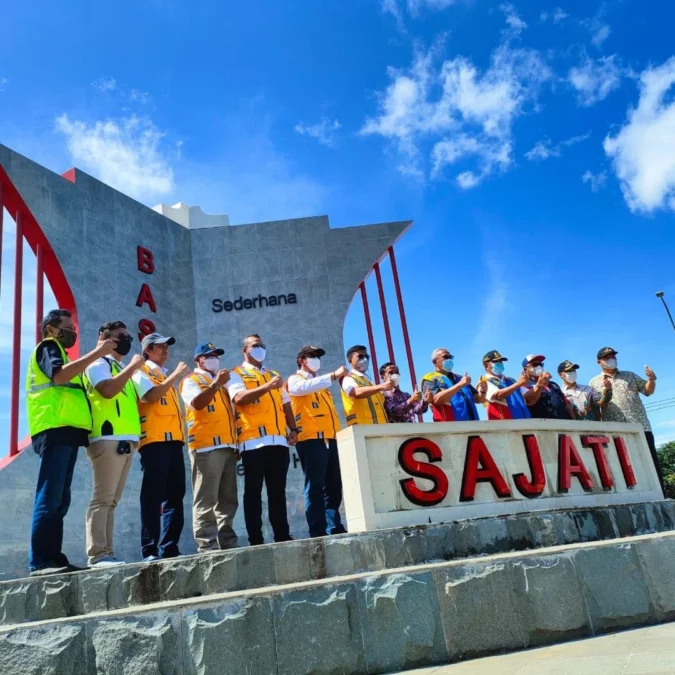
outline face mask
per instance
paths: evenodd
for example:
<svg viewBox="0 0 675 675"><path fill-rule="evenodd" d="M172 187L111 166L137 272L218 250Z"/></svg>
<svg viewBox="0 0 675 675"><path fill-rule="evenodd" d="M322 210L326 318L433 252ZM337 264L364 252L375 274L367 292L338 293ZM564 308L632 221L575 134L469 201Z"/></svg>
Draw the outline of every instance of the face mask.
<svg viewBox="0 0 675 675"><path fill-rule="evenodd" d="M533 376L538 377L543 373L543 367L541 366L537 366L533 368L532 368L531 372Z"/></svg>
<svg viewBox="0 0 675 675"><path fill-rule="evenodd" d="M568 383L572 384L577 382L577 373L573 371L574 372L571 372L565 373L565 378L564 378Z"/></svg>
<svg viewBox="0 0 675 675"><path fill-rule="evenodd" d="M311 357L306 360L306 367L313 373L317 373L320 368L320 358L316 357Z"/></svg>
<svg viewBox="0 0 675 675"><path fill-rule="evenodd" d="M505 369L504 365L502 362L492 363L492 373L498 376L502 375Z"/></svg>
<svg viewBox="0 0 675 675"><path fill-rule="evenodd" d="M265 360L266 356L266 349L263 347L252 347L249 352L250 357L256 361L261 363Z"/></svg>
<svg viewBox="0 0 675 675"><path fill-rule="evenodd" d="M368 370L369 362L369 358L367 357L363 357L358 360L355 367L360 372L364 373Z"/></svg>
<svg viewBox="0 0 675 675"><path fill-rule="evenodd" d="M393 374L391 374L390 379L394 384L398 386L400 379L400 375L395 373Z"/></svg>
<svg viewBox="0 0 675 675"><path fill-rule="evenodd" d="M613 358L609 358L601 361L602 365L606 368L611 370L612 369L616 369L617 365L617 359Z"/></svg>
<svg viewBox="0 0 675 675"><path fill-rule="evenodd" d="M77 340L77 332L73 330L69 329L59 329L59 334L58 332L57 338L65 350L73 347Z"/></svg>
<svg viewBox="0 0 675 675"><path fill-rule="evenodd" d="M122 356L126 356L130 352L132 343L132 338L129 336L119 336L117 339L117 344L115 350L118 354Z"/></svg>
<svg viewBox="0 0 675 675"><path fill-rule="evenodd" d="M220 362L218 356L213 356L204 359L204 369L212 373L217 373L220 366Z"/></svg>
<svg viewBox="0 0 675 675"><path fill-rule="evenodd" d="M442 363L442 369L447 372L452 372L452 370L454 366L454 360L452 359L445 359Z"/></svg>

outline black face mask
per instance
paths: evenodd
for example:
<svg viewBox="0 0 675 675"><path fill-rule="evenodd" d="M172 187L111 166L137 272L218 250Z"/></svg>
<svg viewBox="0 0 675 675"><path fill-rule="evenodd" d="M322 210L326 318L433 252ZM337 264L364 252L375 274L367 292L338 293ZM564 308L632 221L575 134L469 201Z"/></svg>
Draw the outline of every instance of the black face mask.
<svg viewBox="0 0 675 675"><path fill-rule="evenodd" d="M59 333L57 337L64 349L69 349L74 346L77 340L77 332L73 330L69 329L59 329Z"/></svg>
<svg viewBox="0 0 675 675"><path fill-rule="evenodd" d="M133 339L131 336L119 336L117 339L117 344L115 350L118 354L122 356L126 356L130 352Z"/></svg>

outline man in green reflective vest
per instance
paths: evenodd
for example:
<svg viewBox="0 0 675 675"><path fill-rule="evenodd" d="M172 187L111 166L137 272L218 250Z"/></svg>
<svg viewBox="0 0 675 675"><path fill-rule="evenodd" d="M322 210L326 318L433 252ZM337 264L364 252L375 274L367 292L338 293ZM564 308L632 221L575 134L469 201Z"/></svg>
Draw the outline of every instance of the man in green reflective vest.
<svg viewBox="0 0 675 675"><path fill-rule="evenodd" d="M86 543L89 566L97 568L125 564L114 556L113 543L115 508L120 501L141 433L141 428L136 388L131 378L134 373L144 365L144 358L140 355L133 356L127 366L122 365L123 358L129 354L133 340L124 323L119 320L102 325L99 330L99 338L112 339L116 345L111 355L99 358L86 368L84 380L92 412L93 424L87 454L92 464L93 482L92 496L86 515Z"/></svg>
<svg viewBox="0 0 675 675"><path fill-rule="evenodd" d="M70 488L79 447L88 445L88 435L92 427L92 418L81 373L97 359L111 353L116 344L113 340L101 338L95 349L77 360L70 362L65 351L77 343L76 327L69 310L51 310L42 321L42 340L30 357L26 382L26 395L29 430L34 450L41 458L33 512L29 565L31 576L61 573L75 569L62 552L63 536L63 520L69 509L71 496Z"/></svg>

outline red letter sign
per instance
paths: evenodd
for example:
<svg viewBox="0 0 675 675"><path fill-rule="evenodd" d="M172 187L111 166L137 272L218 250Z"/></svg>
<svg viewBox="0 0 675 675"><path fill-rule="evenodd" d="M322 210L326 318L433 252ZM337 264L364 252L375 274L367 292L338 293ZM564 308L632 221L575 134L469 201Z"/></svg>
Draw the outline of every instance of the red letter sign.
<svg viewBox="0 0 675 675"><path fill-rule="evenodd" d="M147 274L151 274L155 271L154 260L154 256L150 250L141 246L137 246L137 258L138 270Z"/></svg>
<svg viewBox="0 0 675 675"><path fill-rule="evenodd" d="M138 324L139 332L138 336L140 341L142 341L143 337L151 334L155 332L156 330L155 324L149 319L141 319Z"/></svg>
<svg viewBox="0 0 675 675"><path fill-rule="evenodd" d="M623 438L616 436L613 440L627 487L634 487L637 483L630 459L630 457Z"/></svg>
<svg viewBox="0 0 675 675"><path fill-rule="evenodd" d="M460 496L460 501L473 501L475 493L477 482L489 482L498 496L503 498L511 496L509 487L500 472L483 440L480 436L470 436L468 439L466 456Z"/></svg>
<svg viewBox="0 0 675 675"><path fill-rule="evenodd" d="M140 291L136 304L137 307L142 307L142 305L147 303L149 307L152 312L156 313L156 305L150 288L147 284L143 284Z"/></svg>
<svg viewBox="0 0 675 675"><path fill-rule="evenodd" d="M602 485L604 489L611 489L614 485L613 479L605 451L605 447L609 442L608 436L582 436L581 441L583 446L592 449L600 477Z"/></svg>
<svg viewBox="0 0 675 675"><path fill-rule="evenodd" d="M442 461L442 453L439 447L430 440L422 438L412 438L405 441L399 448L398 457L399 462L404 471L412 476L428 479L434 483L434 487L430 490L422 490L415 483L414 479L410 478L400 480L401 487L406 498L414 504L422 506L433 506L439 503L448 495L448 479L444 471L431 463ZM414 452L423 452L428 458L428 462L421 462L414 457Z"/></svg>
<svg viewBox="0 0 675 675"><path fill-rule="evenodd" d="M577 477L584 490L592 490L593 486L592 480L571 438L565 434L559 434L558 483L558 492L568 492L571 486L571 479L574 474Z"/></svg>
<svg viewBox="0 0 675 675"><path fill-rule="evenodd" d="M529 434L522 436L528 461L529 468L532 475L532 482L528 481L525 474L521 473L513 475L514 482L519 492L524 496L530 498L534 498L541 495L546 485L546 477L540 452L536 436Z"/></svg>

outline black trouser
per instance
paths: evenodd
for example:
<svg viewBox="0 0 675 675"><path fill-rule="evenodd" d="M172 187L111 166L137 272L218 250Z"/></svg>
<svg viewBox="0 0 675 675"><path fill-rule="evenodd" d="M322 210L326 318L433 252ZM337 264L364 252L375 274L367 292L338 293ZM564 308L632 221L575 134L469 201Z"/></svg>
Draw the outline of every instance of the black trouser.
<svg viewBox="0 0 675 675"><path fill-rule="evenodd" d="M180 555L178 544L184 525L183 500L186 492L186 483L183 450L182 444L176 441L152 443L145 446L140 450L140 458L143 475L140 494L141 518L142 557L155 556L162 558L171 558Z"/></svg>
<svg viewBox="0 0 675 675"><path fill-rule="evenodd" d="M268 501L268 514L276 542L290 540L290 533L287 517L286 494L286 482L290 459L289 448L284 446L274 445L243 451L241 455L244 472L244 513L246 527L250 544L254 545L263 544L262 521L262 492L263 480L266 486Z"/></svg>
<svg viewBox="0 0 675 675"><path fill-rule="evenodd" d="M654 434L650 431L645 431L646 440L654 463L661 487L665 494L665 489L662 471L655 444Z"/></svg>

